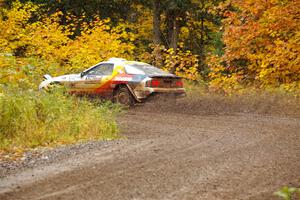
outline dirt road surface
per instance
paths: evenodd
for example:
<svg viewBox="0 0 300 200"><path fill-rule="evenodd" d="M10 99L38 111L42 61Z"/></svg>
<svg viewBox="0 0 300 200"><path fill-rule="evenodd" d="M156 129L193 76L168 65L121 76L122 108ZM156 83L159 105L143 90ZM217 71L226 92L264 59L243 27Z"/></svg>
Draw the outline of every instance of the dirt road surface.
<svg viewBox="0 0 300 200"><path fill-rule="evenodd" d="M192 107L186 110L178 105L177 109L150 107L145 106L132 109L119 118L119 122L124 138L105 147L100 147L84 153L69 156L47 165L43 165L17 172L0 179L0 200L33 199L129 199L135 200L144 199L173 199L177 200L190 199L256 199L277 199L272 193L285 185L300 187L300 117L277 116L243 113L226 113L220 114L195 111Z"/></svg>

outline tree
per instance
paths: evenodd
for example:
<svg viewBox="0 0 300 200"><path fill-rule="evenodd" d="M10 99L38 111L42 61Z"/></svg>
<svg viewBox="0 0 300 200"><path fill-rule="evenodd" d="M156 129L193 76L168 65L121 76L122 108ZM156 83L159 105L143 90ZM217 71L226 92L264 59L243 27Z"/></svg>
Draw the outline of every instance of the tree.
<svg viewBox="0 0 300 200"><path fill-rule="evenodd" d="M189 10L188 11L186 22L184 26L186 30L186 35L182 40L186 49L190 49L194 54L198 55L199 59L199 71L201 71L203 76L206 76L208 71L207 67L206 58L208 54L216 54L221 55L222 53L223 44L221 40L222 32L220 29L221 25L221 17L220 13L216 10L217 6L224 0L193 0Z"/></svg>
<svg viewBox="0 0 300 200"><path fill-rule="evenodd" d="M224 16L227 17L223 21L224 31L224 35L223 39L226 46L225 50L225 54L222 59L230 73L238 74L240 80L244 82L255 82L264 86L272 85L291 84L300 81L300 60L299 56L300 52L300 2L292 0L287 1L283 0L266 1L264 0L248 0L244 1L234 0L230 0L223 5Z"/></svg>
<svg viewBox="0 0 300 200"><path fill-rule="evenodd" d="M161 5L160 0L152 0L152 9L153 15L152 13L153 21L153 38L154 48L155 62L156 66L160 67L162 66L161 43L162 45L161 30L160 31L161 23Z"/></svg>

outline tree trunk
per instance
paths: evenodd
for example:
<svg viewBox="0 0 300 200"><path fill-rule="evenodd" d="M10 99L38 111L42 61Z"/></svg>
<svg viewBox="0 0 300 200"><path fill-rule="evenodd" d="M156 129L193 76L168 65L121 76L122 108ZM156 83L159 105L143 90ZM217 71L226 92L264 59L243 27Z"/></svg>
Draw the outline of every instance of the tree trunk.
<svg viewBox="0 0 300 200"><path fill-rule="evenodd" d="M162 67L162 60L161 43L162 43L160 25L161 27L161 15L160 17L161 11L160 4L160 0L152 0L153 19L153 37L154 49L155 61L155 65L158 67Z"/></svg>
<svg viewBox="0 0 300 200"><path fill-rule="evenodd" d="M179 24L177 18L176 11L169 11L166 16L167 20L167 28L168 44L168 48L173 48L174 51L178 50L177 49L178 38L179 30Z"/></svg>
<svg viewBox="0 0 300 200"><path fill-rule="evenodd" d="M168 48L172 48L174 52L174 56L175 55L177 54L177 50L178 44L177 46L178 41L179 29L180 28L179 25L177 18L177 13L175 10L171 10L167 13L166 18L167 16L167 28L168 44ZM171 70L169 71L172 73L174 73L176 68L176 60L172 60L173 66Z"/></svg>
<svg viewBox="0 0 300 200"><path fill-rule="evenodd" d="M204 20L205 10L205 4L204 0L201 0L201 14L200 18L201 16L200 22L201 20L201 25L200 30L201 28L200 35L200 41L199 56L200 60L199 58L200 63L198 69L200 71L204 71L205 66L204 62L205 58L205 52L204 54L205 46L204 39L205 33L204 22L205 18Z"/></svg>
<svg viewBox="0 0 300 200"><path fill-rule="evenodd" d="M2 7L4 7L6 3L4 0L0 0L0 7L4 6Z"/></svg>

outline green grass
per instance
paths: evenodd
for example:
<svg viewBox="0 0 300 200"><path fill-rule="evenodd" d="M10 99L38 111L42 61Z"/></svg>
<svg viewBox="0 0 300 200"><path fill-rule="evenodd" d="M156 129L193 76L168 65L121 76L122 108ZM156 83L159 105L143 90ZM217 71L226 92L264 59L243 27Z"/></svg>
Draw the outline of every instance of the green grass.
<svg viewBox="0 0 300 200"><path fill-rule="evenodd" d="M94 103L85 99L82 99L67 95L60 91L52 93L40 92L27 90L25 91L9 89L0 94L0 153L10 152L11 153L42 146L54 146L62 144L68 144L80 141L95 140L110 140L118 137L118 129L115 119L116 115L120 110L120 108L110 103Z"/></svg>

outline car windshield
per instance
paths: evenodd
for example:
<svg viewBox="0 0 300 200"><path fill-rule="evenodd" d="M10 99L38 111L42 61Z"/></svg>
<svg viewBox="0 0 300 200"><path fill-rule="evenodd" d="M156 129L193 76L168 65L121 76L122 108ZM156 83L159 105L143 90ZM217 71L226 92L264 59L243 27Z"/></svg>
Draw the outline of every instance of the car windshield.
<svg viewBox="0 0 300 200"><path fill-rule="evenodd" d="M126 72L127 74L142 75L169 75L169 73L160 69L155 67L148 64L143 63L139 64L140 63L136 63L132 64L127 64L125 67Z"/></svg>

